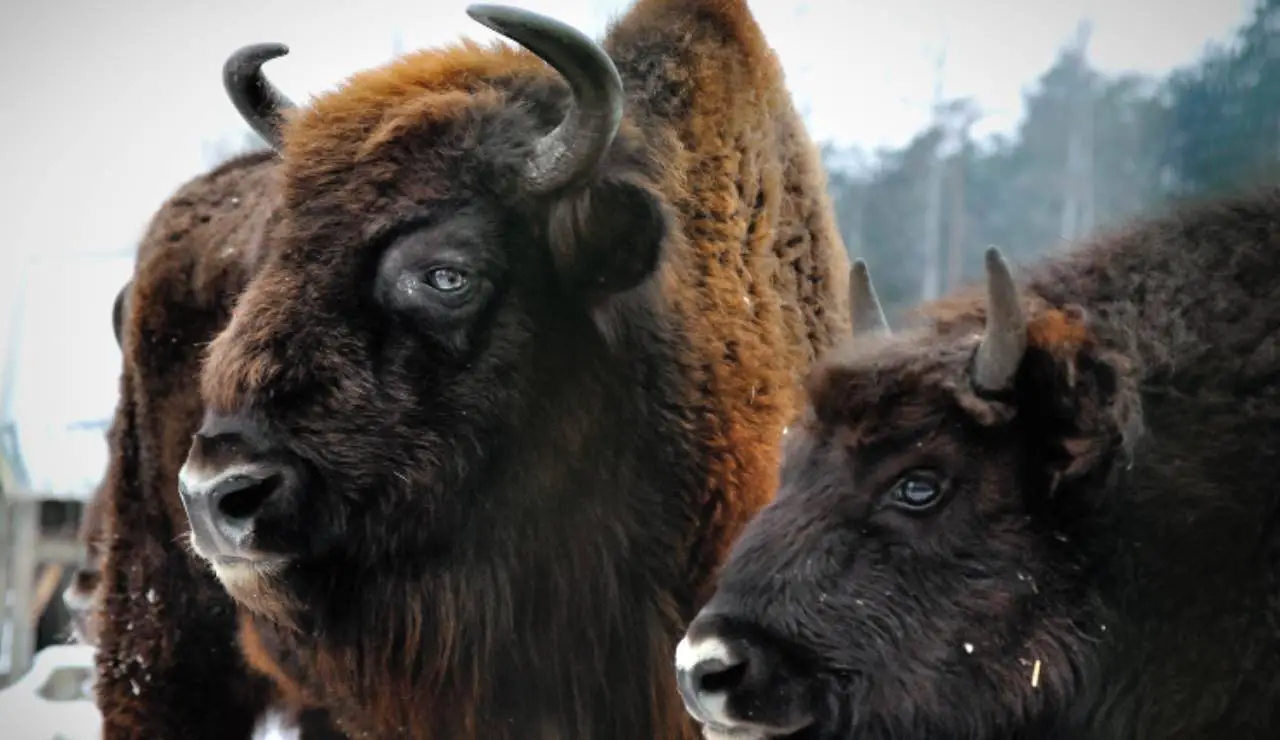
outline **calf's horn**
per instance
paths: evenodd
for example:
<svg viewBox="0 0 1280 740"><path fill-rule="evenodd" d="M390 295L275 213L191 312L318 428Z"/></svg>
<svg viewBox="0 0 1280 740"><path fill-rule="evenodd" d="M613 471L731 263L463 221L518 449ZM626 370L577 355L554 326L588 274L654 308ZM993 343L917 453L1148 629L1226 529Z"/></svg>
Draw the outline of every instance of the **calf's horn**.
<svg viewBox="0 0 1280 740"><path fill-rule="evenodd" d="M853 336L858 336L873 333L891 334L891 330L886 319L871 280L868 268L863 259L857 259L851 269L849 283L849 295L853 324Z"/></svg>
<svg viewBox="0 0 1280 740"><path fill-rule="evenodd" d="M1026 347L1026 320L1020 303L1017 289L1008 264L996 247L989 247L985 254L988 294L987 317L985 331L977 351L974 366L974 383L983 390L994 391L1009 389Z"/></svg>
<svg viewBox="0 0 1280 740"><path fill-rule="evenodd" d="M533 12L499 5L475 4L467 8L468 15L481 24L517 42L552 66L568 83L573 97L569 111L557 127L538 142L524 173L526 188L534 194L549 193L585 179L597 166L616 135L622 118L624 95L621 77L607 53L591 39L567 24Z"/></svg>
<svg viewBox="0 0 1280 740"><path fill-rule="evenodd" d="M288 54L288 47L283 44L269 42L249 45L240 48L227 59L223 68L223 81L224 87L234 106L249 126L265 140L274 150L279 151L281 147L280 126L283 120L283 112L294 107L294 103L271 83L261 72L261 65L270 60Z"/></svg>

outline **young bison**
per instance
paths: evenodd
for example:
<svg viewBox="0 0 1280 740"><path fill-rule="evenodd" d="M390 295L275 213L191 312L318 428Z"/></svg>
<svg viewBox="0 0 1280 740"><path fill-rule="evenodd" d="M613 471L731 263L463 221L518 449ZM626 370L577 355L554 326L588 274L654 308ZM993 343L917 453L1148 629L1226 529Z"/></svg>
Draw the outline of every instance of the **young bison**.
<svg viewBox="0 0 1280 740"><path fill-rule="evenodd" d="M860 330L850 347L816 368L807 382L808 410L786 437L777 498L748 525L721 573L717 591L677 646L677 675L688 709L714 738L896 738L1069 740L1280 737L1280 654L1276 456L1280 442L1280 194L1268 191L1151 218L1040 263L1016 284L999 253L987 252L987 299L975 291L926 307L932 325L890 335L861 264L850 279Z"/></svg>
<svg viewBox="0 0 1280 740"><path fill-rule="evenodd" d="M598 43L552 19L510 8L472 6L470 15L523 46L465 44L413 54L357 76L300 109L257 71L284 48L266 44L244 50L235 101L279 153L277 221L257 237L262 261L208 351L201 378L205 411L180 477L194 551L252 616L242 633L256 665L274 664L278 680L332 711L353 738L673 740L695 736L669 669L670 653L709 590L711 573L738 530L770 495L782 428L799 404L799 382L814 357L848 332L847 258L833 219L818 155L788 97L780 67L742 0L642 0Z"/></svg>

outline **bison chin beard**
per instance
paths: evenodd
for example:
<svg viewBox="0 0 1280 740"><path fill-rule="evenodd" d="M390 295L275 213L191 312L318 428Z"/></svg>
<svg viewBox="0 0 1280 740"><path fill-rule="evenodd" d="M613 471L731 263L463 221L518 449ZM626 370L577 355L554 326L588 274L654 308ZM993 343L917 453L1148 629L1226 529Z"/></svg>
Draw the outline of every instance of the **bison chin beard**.
<svg viewBox="0 0 1280 740"><path fill-rule="evenodd" d="M297 629L293 616L296 612L297 604L284 586L282 577L290 562L284 559L254 560L232 560L206 557L196 548L193 541L188 540L190 551L202 562L208 566L217 580L237 604L260 616L286 628Z"/></svg>

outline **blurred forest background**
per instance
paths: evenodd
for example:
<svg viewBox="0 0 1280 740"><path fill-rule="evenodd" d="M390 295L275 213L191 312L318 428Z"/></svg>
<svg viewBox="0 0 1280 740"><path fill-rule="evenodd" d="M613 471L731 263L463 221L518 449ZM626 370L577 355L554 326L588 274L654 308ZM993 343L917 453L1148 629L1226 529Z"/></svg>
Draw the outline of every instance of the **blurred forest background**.
<svg viewBox="0 0 1280 740"><path fill-rule="evenodd" d="M1274 180L1280 161L1280 0L1261 0L1232 43L1208 47L1200 60L1160 79L1137 76L1106 77L1088 64L1089 27L1084 24L1026 94L1026 115L1015 135L976 142L967 133L982 114L968 99L936 100L933 124L900 149L869 152L825 146L824 153L841 229L851 255L865 257L891 323L913 305L982 275L982 250L994 243L1017 262L1026 262L1047 251L1143 212L1167 206L1180 199L1230 192Z"/></svg>

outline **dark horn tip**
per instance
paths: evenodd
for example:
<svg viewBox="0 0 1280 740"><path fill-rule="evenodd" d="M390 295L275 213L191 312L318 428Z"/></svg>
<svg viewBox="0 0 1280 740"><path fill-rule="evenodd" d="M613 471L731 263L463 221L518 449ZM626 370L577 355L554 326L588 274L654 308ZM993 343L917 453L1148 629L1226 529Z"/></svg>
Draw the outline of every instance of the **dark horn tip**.
<svg viewBox="0 0 1280 740"><path fill-rule="evenodd" d="M225 65L228 71L241 69L246 67L255 68L267 61L287 55L290 50L287 45L277 42L263 42L243 46L229 57Z"/></svg>
<svg viewBox="0 0 1280 740"><path fill-rule="evenodd" d="M506 22L514 21L527 21L533 19L540 19L541 15L522 9L504 5L480 3L469 5L466 9L467 15L477 22L497 32L502 33Z"/></svg>
<svg viewBox="0 0 1280 740"><path fill-rule="evenodd" d="M279 128L280 117L284 110L295 107L293 102L279 90L262 74L261 67L265 62L286 55L290 50L285 44L277 42L261 42L242 46L230 55L224 63L222 73L224 88L234 106L248 125L275 150L279 152L281 144Z"/></svg>

